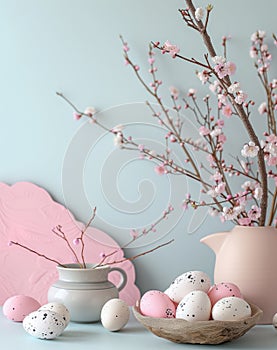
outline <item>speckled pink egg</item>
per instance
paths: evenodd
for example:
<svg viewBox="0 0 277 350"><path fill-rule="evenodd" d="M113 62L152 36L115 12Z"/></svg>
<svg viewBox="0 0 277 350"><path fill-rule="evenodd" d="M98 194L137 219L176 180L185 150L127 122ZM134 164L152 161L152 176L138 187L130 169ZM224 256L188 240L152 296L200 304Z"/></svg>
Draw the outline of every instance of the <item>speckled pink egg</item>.
<svg viewBox="0 0 277 350"><path fill-rule="evenodd" d="M218 301L223 298L228 297L234 297L243 298L239 288L238 286L232 283L227 283L224 282L213 285L209 290L208 295L211 301L212 307Z"/></svg>
<svg viewBox="0 0 277 350"><path fill-rule="evenodd" d="M33 298L29 296L21 295L16 295L7 299L3 305L3 314L9 319L16 322L22 322L24 318L32 312L37 310L41 306L39 302Z"/></svg>
<svg viewBox="0 0 277 350"><path fill-rule="evenodd" d="M176 308L172 300L164 293L160 291L156 290L150 290L143 295L140 301L140 310L142 315L151 317L160 318L175 318L176 310Z"/></svg>

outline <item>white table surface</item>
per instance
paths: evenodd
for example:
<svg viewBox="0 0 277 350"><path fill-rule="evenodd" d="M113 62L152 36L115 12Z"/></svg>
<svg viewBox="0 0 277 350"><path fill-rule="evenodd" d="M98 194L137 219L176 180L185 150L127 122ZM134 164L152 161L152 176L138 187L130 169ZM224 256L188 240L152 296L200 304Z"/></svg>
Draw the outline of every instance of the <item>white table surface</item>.
<svg viewBox="0 0 277 350"><path fill-rule="evenodd" d="M188 349L210 349L215 347L213 346L203 345L177 344L155 336L137 322L132 314L128 323L123 330L116 332L110 332L103 328L101 323L82 324L70 323L62 335L54 340L42 340L34 338L25 332L21 323L16 323L9 320L4 317L0 307L0 349L19 350L38 350L42 349L75 350L92 349L99 350L121 350L128 349L132 350L151 349L165 349L169 350ZM234 341L215 346L218 349L277 349L277 331L271 326L256 326L240 338Z"/></svg>

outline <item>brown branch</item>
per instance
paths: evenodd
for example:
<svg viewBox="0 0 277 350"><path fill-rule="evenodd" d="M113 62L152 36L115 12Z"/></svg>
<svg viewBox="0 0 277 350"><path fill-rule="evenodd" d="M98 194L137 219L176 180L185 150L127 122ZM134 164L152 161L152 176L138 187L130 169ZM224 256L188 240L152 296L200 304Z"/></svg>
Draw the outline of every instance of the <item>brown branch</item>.
<svg viewBox="0 0 277 350"><path fill-rule="evenodd" d="M204 25L202 21L197 21L198 28L203 40L206 47L211 57L215 57L216 56L216 52L214 48L210 37L207 32L207 23ZM192 0L186 0L187 7L188 7L194 18L195 18L195 10L196 10L192 2ZM208 12L207 16L209 16L209 11L210 13L209 9Z"/></svg>
<svg viewBox="0 0 277 350"><path fill-rule="evenodd" d="M63 267L66 268L66 266L62 264L58 261L54 259L50 258L45 255L38 252L30 248L29 247L22 244L14 241L12 241L8 242L12 245L16 245L21 247L22 248L23 248L28 251L35 254L40 257L42 257L47 260L55 263L58 265Z"/></svg>
<svg viewBox="0 0 277 350"><path fill-rule="evenodd" d="M123 258L123 259L107 263L109 264L109 265L121 263L127 260L130 261L132 261L139 257L140 257L149 253L153 252L158 249L172 243L174 240L175 239L171 239L171 240L154 248L144 252L136 255L129 258Z"/></svg>
<svg viewBox="0 0 277 350"><path fill-rule="evenodd" d="M85 267L86 269L86 265L84 255L84 251L85 245L83 240L85 232L86 232L91 223L94 219L96 214L96 207L94 207L93 212L91 217L87 223L84 229L84 230L81 231L81 235L80 238L82 246L81 251L81 256L84 269Z"/></svg>
<svg viewBox="0 0 277 350"><path fill-rule="evenodd" d="M65 241L70 250L74 256L76 261L80 266L81 268L83 267L81 262L80 262L78 257L76 253L70 244L65 234L62 230L62 226L59 225L52 229L52 232ZM56 230L58 231L55 231Z"/></svg>
<svg viewBox="0 0 277 350"><path fill-rule="evenodd" d="M172 210L169 209L165 210L162 216L153 223L150 228L146 229L143 229L142 232L138 236L134 237L124 245L121 247L120 248L120 249L124 249L126 248L135 241L140 238L146 235L150 232L163 220L169 215ZM104 263L107 258L117 253L118 249L115 249L115 250L104 256L102 259L95 267L100 266Z"/></svg>

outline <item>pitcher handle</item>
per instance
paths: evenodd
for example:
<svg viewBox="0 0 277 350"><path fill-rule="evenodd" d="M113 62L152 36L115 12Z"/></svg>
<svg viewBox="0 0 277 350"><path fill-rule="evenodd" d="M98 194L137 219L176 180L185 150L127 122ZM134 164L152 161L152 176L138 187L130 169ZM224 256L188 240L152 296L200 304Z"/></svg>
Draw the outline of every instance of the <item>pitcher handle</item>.
<svg viewBox="0 0 277 350"><path fill-rule="evenodd" d="M116 271L120 273L121 277L121 279L119 283L116 287L118 290L119 291L120 291L126 286L127 280L127 276L126 272L122 269L118 267L114 267L110 268L110 269L109 273L113 271Z"/></svg>

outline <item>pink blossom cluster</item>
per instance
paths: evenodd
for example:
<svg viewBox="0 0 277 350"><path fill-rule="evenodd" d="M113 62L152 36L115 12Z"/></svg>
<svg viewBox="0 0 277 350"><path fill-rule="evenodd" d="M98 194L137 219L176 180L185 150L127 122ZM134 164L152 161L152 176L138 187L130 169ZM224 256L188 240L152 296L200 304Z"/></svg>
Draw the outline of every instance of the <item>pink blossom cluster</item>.
<svg viewBox="0 0 277 350"><path fill-rule="evenodd" d="M230 220L242 225L250 225L257 224L261 215L259 204L263 192L258 175L254 175L253 165L258 155L259 151L263 151L265 162L271 167L277 165L277 138L275 134L265 134L265 140L261 140L261 144L257 145L252 141L246 142L242 147L240 156L236 160L237 165L233 164L228 164L224 157L224 146L228 139L224 131L225 123L224 117L228 119L233 115L237 115L236 106L242 106L249 111L249 107L255 105L253 101L247 101L248 96L242 89L238 81L226 83L226 78L230 79L236 70L236 65L222 56L213 56L211 60L212 64L206 66L204 70L197 72L197 76L203 84L208 84L210 90L217 100L217 110L213 114L210 107L210 95L204 96L203 101L207 111L200 112L200 107L197 101L197 91L191 87L183 98L178 88L173 86L169 88L173 104L173 108L177 113L177 121L169 115L169 110L164 106L158 93L158 88L163 83L156 78L157 68L154 64L153 52L150 48L148 61L150 65L149 72L152 76L152 81L146 85L149 92L156 97L161 107L161 111L157 111L150 105L154 117L158 119L159 124L165 127L165 134L166 146L164 154L159 154L143 145L137 145L129 138L123 139L122 129L117 131L114 143L123 148L131 144L140 152L140 158L156 159L160 163L153 168L158 175L173 174L179 174L195 178L199 175L198 181L202 182L202 192L208 199L197 202L191 198L191 194L187 193L182 204L183 208L187 209L189 205L196 209L200 206L209 206L211 215L220 217L222 222ZM190 173L184 165L193 163L189 156L184 159L184 164L177 164L170 156L169 143L177 143L187 151L189 146L195 151L200 151L206 153L207 165L201 165L202 169L198 169L195 173ZM194 112L198 124L199 140L184 139L181 132L179 113L182 108ZM167 41L162 47L157 41L154 45L155 48L160 48L163 53L167 53L174 59L181 49ZM239 176L248 180L243 182L242 188L235 192L231 190L230 177ZM210 173L210 182L204 182L202 178L201 172ZM131 61L129 56L126 52L126 59L135 71L137 65ZM274 172L270 170L267 176L274 179L274 185L277 181ZM276 79L269 84L273 94L276 87ZM261 32L257 32L255 41L259 42ZM263 113L267 112L267 103L264 103ZM270 57L267 51L266 57ZM261 113L261 107L257 110ZM226 46L226 40L223 41Z"/></svg>
<svg viewBox="0 0 277 350"><path fill-rule="evenodd" d="M267 225L277 225L277 125L275 116L277 109L277 79L270 78L270 67L273 58L266 43L266 32L259 30L251 35L250 55L254 61L254 65L266 97L256 109L254 100L250 99L238 80L233 79L237 65L227 59L226 46L230 38L225 35L222 39L222 55L217 55L209 37L207 29L212 6L194 8L192 2L188 2L188 9L178 10L188 26L202 35L208 52L202 60L183 56L179 47L168 40L163 44L152 42L148 51L149 76L142 75L139 65L131 60L128 43L122 39L125 64L132 68L139 81L156 103L155 108L153 103L147 102L153 117L164 129L164 152L160 153L146 145L136 143L131 136L125 135L123 126L116 126L110 131L114 136L114 144L119 148L137 151L141 159L149 159L155 161L154 170L158 175L181 175L201 184L203 200L199 201L194 200L190 193L185 194L182 205L185 210L190 206L196 209L202 206L209 207L210 216L219 216L222 222L231 221L240 225L264 225L267 218ZM173 85L169 88L172 105L171 111L164 102L159 89L163 82L157 77L158 71L155 59L156 50L173 58L194 64L198 69L196 74L202 85L208 86L209 92L202 100L198 97L196 89L190 87L186 94ZM238 155L234 156L231 163L227 156L225 148L228 142L226 128L230 118L240 118L248 136ZM196 140L184 136L184 120L181 114L182 110L194 117L199 136ZM252 122L259 114L265 117L265 128L262 141L256 133ZM174 158L171 151L172 145L179 146L184 155L182 164ZM79 113L77 109L76 119L83 115L89 116L95 123L103 127L92 113ZM205 156L206 162L197 163L195 160L196 152L202 152ZM239 188L233 179L240 177L242 184ZM276 36L272 35L276 46L277 41ZM132 235L137 236L135 230Z"/></svg>

